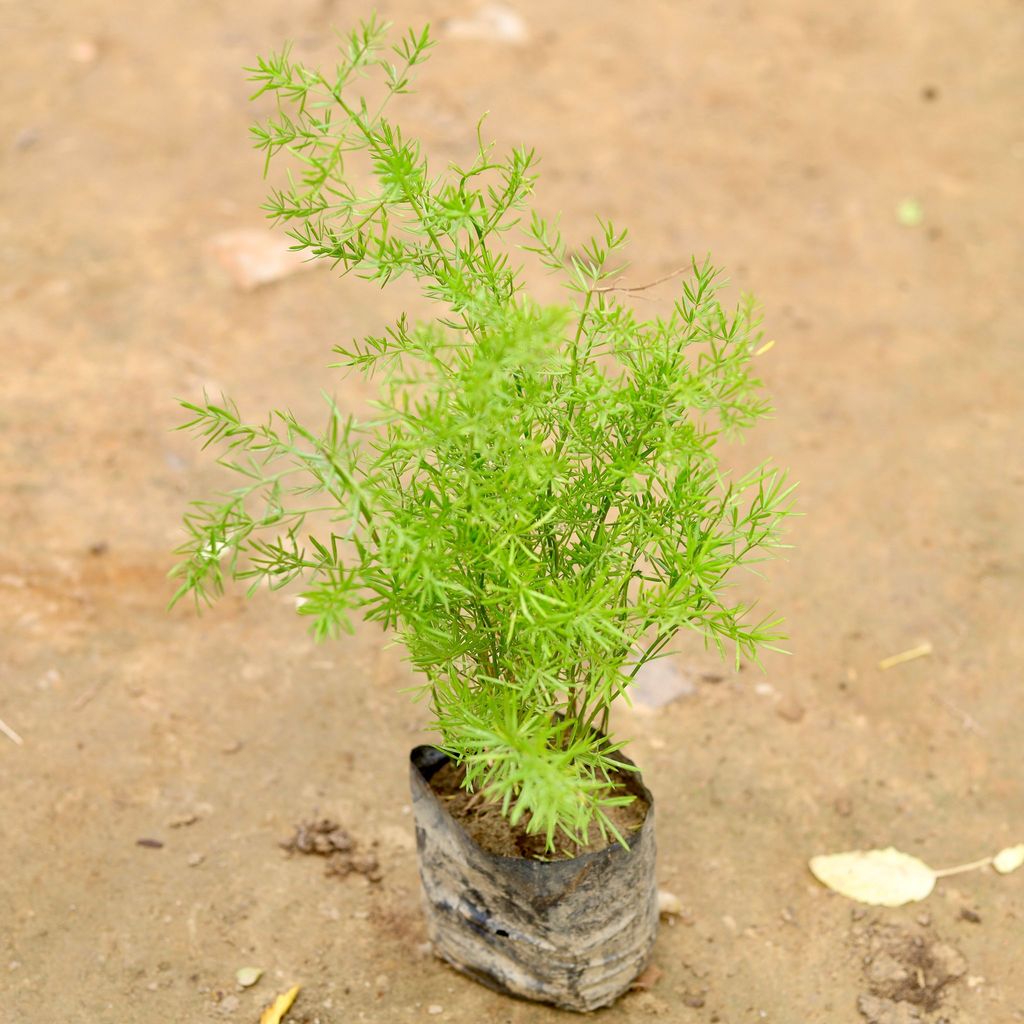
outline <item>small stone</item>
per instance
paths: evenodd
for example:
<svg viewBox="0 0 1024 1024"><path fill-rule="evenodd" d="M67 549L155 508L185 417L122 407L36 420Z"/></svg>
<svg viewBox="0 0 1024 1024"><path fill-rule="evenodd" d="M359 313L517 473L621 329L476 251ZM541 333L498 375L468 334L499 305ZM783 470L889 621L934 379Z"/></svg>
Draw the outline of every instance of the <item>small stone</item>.
<svg viewBox="0 0 1024 1024"><path fill-rule="evenodd" d="M670 1008L668 1003L649 992L642 992L636 997L634 1005L641 1010L640 1011L649 1016L658 1017L666 1016L669 1012Z"/></svg>
<svg viewBox="0 0 1024 1024"><path fill-rule="evenodd" d="M39 131L33 128L26 128L16 134L12 143L13 148L17 151L22 151L30 149L38 143L41 137ZM6 580L15 579L16 577L7 576ZM4 582L4 578L0 578L0 582ZM15 585L8 582L6 585ZM24 586L24 582L19 585Z"/></svg>
<svg viewBox="0 0 1024 1024"><path fill-rule="evenodd" d="M875 955L867 967L866 974L869 981L874 988L897 986L908 979L909 975L907 969L894 957L884 950Z"/></svg>
<svg viewBox="0 0 1024 1024"><path fill-rule="evenodd" d="M520 14L511 8L499 3L493 3L483 6L472 16L448 19L441 28L449 37L470 40L502 42L514 44L523 44L528 40L529 34L525 23Z"/></svg>
<svg viewBox="0 0 1024 1024"><path fill-rule="evenodd" d="M427 1008L427 1013L430 1015L439 1015L443 1013L444 1009L442 1005L438 1004L430 1004Z"/></svg>
<svg viewBox="0 0 1024 1024"><path fill-rule="evenodd" d="M889 999L867 995L863 995L858 998L857 1009L869 1024L921 1024L922 1019L916 1007L905 1001L895 1002Z"/></svg>
<svg viewBox="0 0 1024 1024"><path fill-rule="evenodd" d="M254 985L259 981L263 974L263 969L256 967L242 967L236 973L236 980L239 986L243 988L248 988Z"/></svg>
<svg viewBox="0 0 1024 1024"><path fill-rule="evenodd" d="M802 720L806 713L804 708L796 699L791 696L785 696L780 701L776 707L776 714L785 721L792 723L796 723Z"/></svg>
<svg viewBox="0 0 1024 1024"><path fill-rule="evenodd" d="M931 915L927 912L919 913L916 918L917 923L922 927L928 927L931 925L932 921Z"/></svg>
<svg viewBox="0 0 1024 1024"><path fill-rule="evenodd" d="M82 39L73 43L69 49L69 55L70 59L77 63L84 65L89 65L95 63L99 55L99 47L95 41L87 39Z"/></svg>
<svg viewBox="0 0 1024 1024"><path fill-rule="evenodd" d="M974 910L967 908L962 908L959 915L962 920L975 924L980 924L982 920L981 916Z"/></svg>
<svg viewBox="0 0 1024 1024"><path fill-rule="evenodd" d="M190 867L195 867L203 863L205 859L205 855L198 852L192 852L187 858L187 865Z"/></svg>
<svg viewBox="0 0 1024 1024"><path fill-rule="evenodd" d="M638 671L629 691L633 706L648 710L657 710L681 699L692 696L698 691L693 679L682 671L668 659L657 659L646 664Z"/></svg>
<svg viewBox="0 0 1024 1024"><path fill-rule="evenodd" d="M241 291L247 292L315 267L314 262L304 260L300 254L291 250L289 241L266 230L252 229L239 229L220 233L212 237L207 244L207 250L212 259L225 271L236 288Z"/></svg>
<svg viewBox="0 0 1024 1024"><path fill-rule="evenodd" d="M682 1001L685 1006L692 1008L703 1008L706 1001L704 995L687 993L683 998Z"/></svg>
<svg viewBox="0 0 1024 1024"><path fill-rule="evenodd" d="M193 824L199 820L197 815L191 812L187 812L172 817L165 822L169 828L181 828L189 826Z"/></svg>
<svg viewBox="0 0 1024 1024"><path fill-rule="evenodd" d="M237 995L229 995L220 1001L219 1007L223 1013L234 1013L239 1007L240 1001Z"/></svg>
<svg viewBox="0 0 1024 1024"><path fill-rule="evenodd" d="M944 979L956 979L966 975L968 968L968 964L965 958L957 949L946 943L934 943L929 951L937 972L942 975Z"/></svg>
<svg viewBox="0 0 1024 1024"><path fill-rule="evenodd" d="M347 852L352 850L354 846L354 842L352 838L346 830L340 827L337 827L325 835L331 849L340 852Z"/></svg>
<svg viewBox="0 0 1024 1024"><path fill-rule="evenodd" d="M683 915L683 905L676 895L666 890L658 890L657 895L658 910L659 915L673 917L677 917Z"/></svg>

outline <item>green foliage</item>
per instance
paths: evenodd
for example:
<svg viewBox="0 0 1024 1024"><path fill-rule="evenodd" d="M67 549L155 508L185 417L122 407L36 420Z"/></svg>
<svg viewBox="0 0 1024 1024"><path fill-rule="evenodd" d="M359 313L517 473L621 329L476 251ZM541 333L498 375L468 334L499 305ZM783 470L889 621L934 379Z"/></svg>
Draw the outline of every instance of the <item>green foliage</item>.
<svg viewBox="0 0 1024 1024"><path fill-rule="evenodd" d="M287 223L295 248L382 285L409 274L437 306L435 319L414 325L403 314L384 332L337 350L343 367L380 379L380 396L371 419L357 420L327 399L326 426L314 432L283 411L250 425L228 401L185 403L194 433L219 448L241 485L217 501L193 505L176 597L215 598L228 577L274 588L304 580L302 611L319 639L349 628L353 611L394 631L423 679L445 750L467 766L467 778L549 842L576 839L594 821L609 830L609 769L619 745L605 738L609 708L645 663L661 654L681 628L750 658L779 638L776 620L751 621L751 607L728 599L728 574L769 554L790 501L783 475L765 465L730 483L719 470L714 447L722 435L748 427L768 410L750 366L761 335L752 302L727 313L718 300L719 274L709 263L691 263L669 316L643 320L622 300L632 290L612 285L627 234L608 224L578 252L569 251L556 227L528 208L536 155L521 147L500 158L480 138L473 164L433 172L419 146L383 115L390 98L409 89L411 74L433 45L426 30L385 49L384 27L371 20L348 38L332 75L295 63L287 50L250 68L259 92L276 94L279 111L252 130L269 161L286 153L297 172L265 204L270 218ZM563 279L570 295L565 305L540 306L524 292L517 248ZM360 79L373 73L384 87L375 107L356 91Z"/></svg>

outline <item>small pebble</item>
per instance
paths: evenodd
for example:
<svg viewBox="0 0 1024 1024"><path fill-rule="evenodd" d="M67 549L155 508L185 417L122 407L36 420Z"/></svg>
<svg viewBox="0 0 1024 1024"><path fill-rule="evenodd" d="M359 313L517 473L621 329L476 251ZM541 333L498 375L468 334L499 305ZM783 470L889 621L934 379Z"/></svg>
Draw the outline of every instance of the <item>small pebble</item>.
<svg viewBox="0 0 1024 1024"><path fill-rule="evenodd" d="M159 849L163 848L164 844L162 841L151 838L140 838L136 840L136 845L141 847L155 849Z"/></svg>
<svg viewBox="0 0 1024 1024"><path fill-rule="evenodd" d="M804 708L796 699L791 696L785 696L779 703L776 708L776 713L779 717L788 722L796 723L802 720L806 713Z"/></svg>
<svg viewBox="0 0 1024 1024"><path fill-rule="evenodd" d="M207 242L207 250L212 262L218 264L238 290L248 292L298 273L312 269L316 264L304 259L291 248L290 242L261 228L224 231L214 236Z"/></svg>
<svg viewBox="0 0 1024 1024"><path fill-rule="evenodd" d="M17 151L21 151L29 149L38 143L40 139L40 135L38 131L32 128L27 128L17 133L13 140L12 146ZM5 584L11 586L17 585L12 583ZM12 579L15 577L7 577L7 579Z"/></svg>
<svg viewBox="0 0 1024 1024"><path fill-rule="evenodd" d="M529 34L526 24L519 13L511 8L499 3L491 3L480 8L472 15L467 17L451 18L442 24L442 31L450 37L471 40L517 44L528 42Z"/></svg>
<svg viewBox="0 0 1024 1024"><path fill-rule="evenodd" d="M254 985L259 981L263 974L263 969L256 967L242 967L236 973L236 980L239 986L243 988L248 988Z"/></svg>
<svg viewBox="0 0 1024 1024"><path fill-rule="evenodd" d="M443 1013L443 1006L439 1004L430 1004L427 1008L427 1013L430 1015L439 1015Z"/></svg>
<svg viewBox="0 0 1024 1024"><path fill-rule="evenodd" d="M974 924L980 924L982 920L981 916L975 911L968 908L962 908L959 915L961 919Z"/></svg>
<svg viewBox="0 0 1024 1024"><path fill-rule="evenodd" d="M659 659L648 663L639 670L630 688L630 695L634 705L646 710L657 710L681 699L692 696L697 692L696 684L691 676L682 672L679 667L666 659Z"/></svg>
<svg viewBox="0 0 1024 1024"><path fill-rule="evenodd" d="M219 1004L221 1010L226 1013L233 1013L239 1008L240 1001L237 995L227 995Z"/></svg>
<svg viewBox="0 0 1024 1024"><path fill-rule="evenodd" d="M843 817L849 817L852 812L853 808L852 802L849 797L841 796L836 798L833 804L834 809L837 814Z"/></svg>
<svg viewBox="0 0 1024 1024"><path fill-rule="evenodd" d="M666 890L658 890L657 897L658 909L659 915L670 916L681 916L683 912L683 907L678 897L674 894Z"/></svg>
<svg viewBox="0 0 1024 1024"><path fill-rule="evenodd" d="M194 852L189 855L187 859L187 863L189 867L195 867L203 863L205 859L205 855L198 852Z"/></svg>
<svg viewBox="0 0 1024 1024"><path fill-rule="evenodd" d="M930 914L926 912L919 913L916 918L917 923L922 927L930 927L932 919Z"/></svg>
<svg viewBox="0 0 1024 1024"><path fill-rule="evenodd" d="M75 62L81 64L88 65L93 63L98 59L99 51L97 44L92 40L85 39L74 42L69 49L69 57Z"/></svg>

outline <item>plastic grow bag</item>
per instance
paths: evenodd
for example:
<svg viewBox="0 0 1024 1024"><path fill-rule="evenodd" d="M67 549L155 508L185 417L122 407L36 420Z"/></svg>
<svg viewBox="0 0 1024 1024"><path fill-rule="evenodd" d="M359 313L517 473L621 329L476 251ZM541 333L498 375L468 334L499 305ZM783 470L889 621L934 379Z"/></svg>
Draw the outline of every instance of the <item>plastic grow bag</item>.
<svg viewBox="0 0 1024 1024"><path fill-rule="evenodd" d="M411 790L428 928L435 953L456 968L497 991L582 1012L609 1005L626 990L647 963L658 927L653 799L636 772L625 773L628 787L649 804L643 826L628 836L628 850L616 842L602 850L566 860L543 861L502 856L484 851L450 814L429 783L449 758L432 746L418 746L411 752Z"/></svg>

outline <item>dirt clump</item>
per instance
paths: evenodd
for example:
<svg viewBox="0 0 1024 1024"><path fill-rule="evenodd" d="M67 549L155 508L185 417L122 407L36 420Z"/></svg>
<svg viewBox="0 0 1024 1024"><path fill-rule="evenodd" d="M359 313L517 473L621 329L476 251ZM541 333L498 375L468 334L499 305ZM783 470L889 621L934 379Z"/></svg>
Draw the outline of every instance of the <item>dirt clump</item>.
<svg viewBox="0 0 1024 1024"><path fill-rule="evenodd" d="M961 953L926 930L919 934L909 932L897 925L875 921L859 931L857 940L862 949L863 974L870 990L858 999L858 1010L870 1024L905 1024L944 1019L925 1016L944 1008L949 988L967 973L968 965Z"/></svg>
<svg viewBox="0 0 1024 1024"><path fill-rule="evenodd" d="M559 844L555 852L546 851L544 834L528 832L528 817L513 826L502 814L500 804L485 799L480 792L471 792L463 788L465 769L450 762L436 772L430 781L431 786L455 819L484 850L501 856L545 860L567 859L598 851L617 841L613 836L603 836L597 823L592 823L585 844L566 843L563 836L556 839ZM642 827L648 810L648 803L638 792L638 783L621 772L612 777L616 784L613 796L633 796L633 800L626 805L607 808L606 815L624 838Z"/></svg>
<svg viewBox="0 0 1024 1024"><path fill-rule="evenodd" d="M361 874L372 882L379 882L383 877L377 856L372 850L359 851L357 842L346 829L329 819L300 822L295 828L294 835L279 845L288 852L326 857L325 874L330 877L345 877L353 872Z"/></svg>

